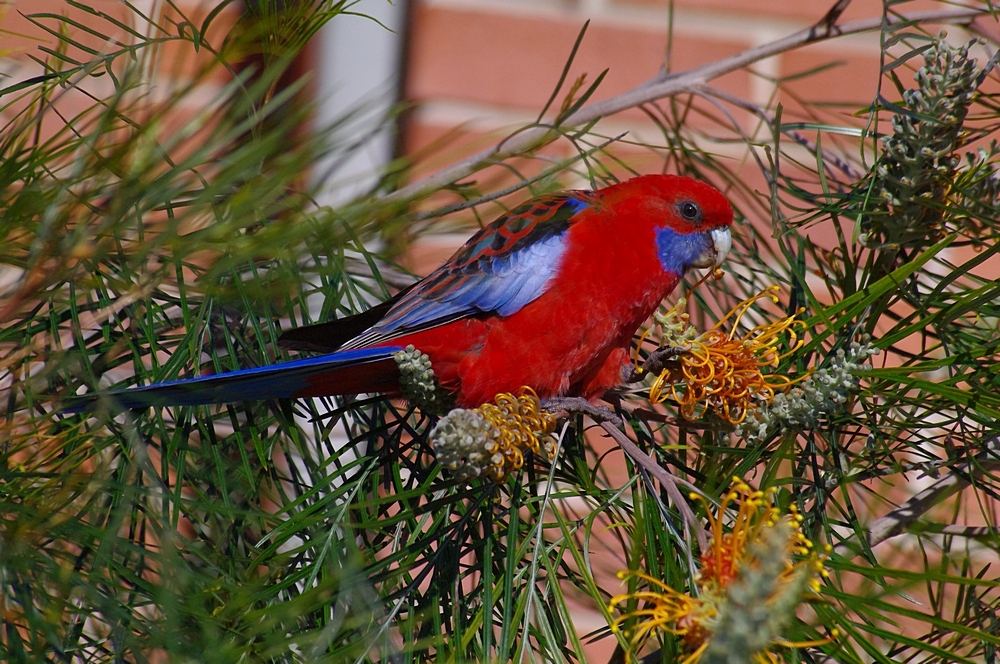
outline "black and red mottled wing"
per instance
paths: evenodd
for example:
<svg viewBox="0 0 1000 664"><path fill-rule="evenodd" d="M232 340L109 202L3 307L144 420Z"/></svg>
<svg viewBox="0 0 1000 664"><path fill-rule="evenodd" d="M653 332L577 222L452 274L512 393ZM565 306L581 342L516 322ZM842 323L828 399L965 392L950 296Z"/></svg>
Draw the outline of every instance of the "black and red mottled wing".
<svg viewBox="0 0 1000 664"><path fill-rule="evenodd" d="M483 228L443 265L418 283L392 305L381 319L364 333L344 344L344 348L357 348L389 340L401 335L479 313L493 313L503 316L511 315L544 293L557 270L566 246L566 231L593 202L590 192L574 191L537 198L520 206Z"/></svg>

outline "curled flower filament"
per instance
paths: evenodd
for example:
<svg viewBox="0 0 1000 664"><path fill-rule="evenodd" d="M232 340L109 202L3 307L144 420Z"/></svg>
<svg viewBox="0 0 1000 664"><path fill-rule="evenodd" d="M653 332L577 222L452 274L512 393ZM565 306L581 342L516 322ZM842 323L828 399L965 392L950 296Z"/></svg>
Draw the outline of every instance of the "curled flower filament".
<svg viewBox="0 0 1000 664"><path fill-rule="evenodd" d="M681 336L685 343L675 362L659 373L650 389L649 398L654 404L669 400L677 403L684 418L692 420L700 419L710 410L732 424L737 425L745 420L749 411L760 403L767 403L779 392L785 391L809 374L792 378L776 372L764 373L764 369L777 369L782 361L802 346L805 324L794 315L755 326L742 337L735 337L740 323L753 304L763 299L778 301L779 286L772 286L739 303L709 330L692 338L690 333ZM729 319L733 320L730 331L726 332L723 327ZM674 332L670 336L679 336Z"/></svg>
<svg viewBox="0 0 1000 664"><path fill-rule="evenodd" d="M803 518L794 505L785 510L775 505L776 491L755 489L738 477L722 497L718 508L713 510L706 499L696 494L691 497L705 504L711 540L708 547L701 553L695 593L683 593L641 570L626 570L618 573L620 580L634 579L640 583L636 590L611 597L608 612L622 611L610 621L612 630L625 635L632 657L656 632L679 636L683 663L695 664L711 649L714 641L730 636L726 630L736 625L754 624L752 620L732 620L733 611L764 616L769 626L760 650L747 654L747 661L764 664L780 661L775 648L802 648L826 644L838 634L832 629L829 640L793 641L781 636L781 630L803 597L813 598L822 590L822 579L829 575L824 564L828 549L819 551L802 530ZM786 611L785 619L770 620L774 611Z"/></svg>

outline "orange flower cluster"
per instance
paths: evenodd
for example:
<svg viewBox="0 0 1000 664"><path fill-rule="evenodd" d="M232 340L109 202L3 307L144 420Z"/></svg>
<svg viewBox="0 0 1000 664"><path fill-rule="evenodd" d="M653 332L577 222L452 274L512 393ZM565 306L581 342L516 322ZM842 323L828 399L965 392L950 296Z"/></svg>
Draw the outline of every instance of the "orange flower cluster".
<svg viewBox="0 0 1000 664"><path fill-rule="evenodd" d="M800 563L787 562L786 575L791 572L804 560L812 557L816 546L802 531L803 517L795 504L791 504L786 512L775 505L776 489L758 490L753 488L739 477L733 477L731 488L722 498L721 504L715 515L710 512L708 518L712 540L709 550L702 555L700 580L703 585L710 585L717 589L725 589L738 573L741 565L745 560L749 545L760 540L765 529L773 528L783 521L790 527L790 552ZM821 587L820 578L828 575L820 556L810 559L816 573L810 583L810 589L818 593ZM722 516L735 509L735 515L731 523L725 524ZM697 494L691 494L692 499L705 502L704 498Z"/></svg>
<svg viewBox="0 0 1000 664"><path fill-rule="evenodd" d="M682 593L644 572L633 570L619 572L619 579L639 579L647 588L611 597L608 610L613 612L623 605L635 606L615 618L611 625L613 632L626 631L631 649L634 654L650 636L659 631L679 636L685 655L682 664L696 664L709 648L728 598L728 590L735 580L753 568L754 558L751 549L778 534L783 552L782 568L773 586L766 589L768 597L762 599L764 606L786 592L797 592L795 584L804 577L806 589L817 594L827 573L824 563L826 552L820 553L802 530L802 516L793 505L786 512L775 506L775 490L755 490L739 478L735 478L714 515L709 509L710 545L700 558L701 567L697 582L697 592L692 595ZM828 639L806 642L792 642L775 635L769 646L801 648L829 643ZM780 661L769 648L754 654L753 662L768 663ZM692 499L705 500L693 494Z"/></svg>
<svg viewBox="0 0 1000 664"><path fill-rule="evenodd" d="M801 347L804 324L793 315L754 327L741 338L736 338L736 332L743 317L753 304L763 299L778 301L779 286L772 286L739 303L709 330L699 335L686 322L686 315L680 312L681 301L657 322L666 330L676 330L679 322L687 326L678 346L684 350L673 363L659 374L650 388L649 399L656 404L670 399L679 405L682 416L691 420L701 419L709 410L733 425L738 425L746 419L748 412L758 404L769 402L777 392L782 392L809 375L792 378L778 373L764 373L764 369L776 369L782 360ZM734 319L729 333L723 331L723 326L729 319ZM676 333L665 335L665 341L670 342Z"/></svg>

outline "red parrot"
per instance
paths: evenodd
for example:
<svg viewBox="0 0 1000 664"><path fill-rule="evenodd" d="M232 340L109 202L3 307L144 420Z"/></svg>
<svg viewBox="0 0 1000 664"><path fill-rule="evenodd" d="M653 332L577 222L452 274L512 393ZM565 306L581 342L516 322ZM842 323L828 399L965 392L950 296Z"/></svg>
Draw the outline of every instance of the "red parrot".
<svg viewBox="0 0 1000 664"><path fill-rule="evenodd" d="M398 392L399 371L392 354L409 345L429 355L439 385L454 395L457 406L473 407L528 385L542 398L570 396L596 398L630 374L629 349L633 335L690 268L719 266L731 247L732 208L716 188L692 178L670 175L645 175L595 191L574 190L532 199L483 228L438 269L386 302L358 315L288 331L279 341L285 347L326 352L322 355L255 368L89 395L70 407L78 411L102 396L125 408L212 403L349 394Z"/></svg>

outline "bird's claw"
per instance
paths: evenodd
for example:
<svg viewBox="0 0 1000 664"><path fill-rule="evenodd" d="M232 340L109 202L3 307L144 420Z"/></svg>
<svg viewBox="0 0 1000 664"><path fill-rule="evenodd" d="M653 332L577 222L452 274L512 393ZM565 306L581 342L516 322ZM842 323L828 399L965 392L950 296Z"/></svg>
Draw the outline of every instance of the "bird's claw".
<svg viewBox="0 0 1000 664"><path fill-rule="evenodd" d="M690 350L690 346L661 346L651 352L644 363L643 367L631 367L631 373L626 377L626 382L638 382L642 380L646 374L658 374L672 364L676 362L677 358Z"/></svg>
<svg viewBox="0 0 1000 664"><path fill-rule="evenodd" d="M611 409L593 404L583 397L554 397L542 401L542 408L559 416L566 416L576 413L586 414L597 422L609 422L618 427L624 426L622 419Z"/></svg>

